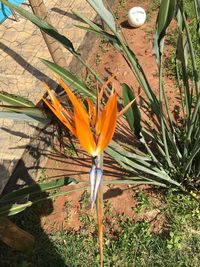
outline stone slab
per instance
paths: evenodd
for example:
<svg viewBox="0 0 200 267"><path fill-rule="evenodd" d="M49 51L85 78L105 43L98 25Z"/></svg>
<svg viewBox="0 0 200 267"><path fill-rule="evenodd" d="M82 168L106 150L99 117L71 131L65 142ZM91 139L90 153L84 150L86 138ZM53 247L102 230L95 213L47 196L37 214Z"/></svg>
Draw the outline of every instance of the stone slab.
<svg viewBox="0 0 200 267"><path fill-rule="evenodd" d="M39 57L51 59L50 55L39 30L29 22L20 17L19 23L11 20L0 26L0 35L1 39L0 44L0 90L18 94L30 98L35 104L40 100L44 93L44 82L51 82L51 84L55 84L52 79L52 73L40 62ZM0 149L0 194L5 187L4 193L10 191L13 187L16 188L18 184L30 184L36 182L41 173L50 153L52 140L55 130L53 126L44 128L44 125L36 123L32 124L31 123L0 119L0 144L4 144ZM80 24L80 21L76 20L70 10L77 10L90 19L101 23L96 14L86 2L82 0L70 1L53 0L49 1L44 1L53 25L58 28L61 33L66 35L73 43L74 47L80 52L83 59L86 60L90 52L95 45L97 40L95 35L91 33L87 33L74 26L74 24ZM76 74L80 73L83 66L68 51L63 50L67 68ZM112 7L116 0L107 0L106 2ZM27 1L23 7L30 11Z"/></svg>
<svg viewBox="0 0 200 267"><path fill-rule="evenodd" d="M39 57L51 60L50 55L39 29L31 23L20 17L17 22L10 16L0 27L0 91L5 91L11 93L20 95L28 98L35 103L39 101L45 92L44 87L44 82L48 82L52 80L53 75L41 62ZM41 141L37 136L41 129L41 125L7 119L0 119L0 193L1 193L14 169L24 153L32 155L29 159L29 169L37 169L39 165L38 163L38 155L33 155L38 148ZM61 0L51 0L49 1L44 1L53 26L60 30L58 31L67 36L73 43L75 49L78 49L84 38L86 33L78 28L73 24L80 24L71 13L72 9L77 10L93 20L95 17L95 13L85 1L79 0L76 1L72 0L65 1ZM72 60L72 55L67 51L63 49L63 53L68 66ZM21 6L32 12L28 2Z"/></svg>

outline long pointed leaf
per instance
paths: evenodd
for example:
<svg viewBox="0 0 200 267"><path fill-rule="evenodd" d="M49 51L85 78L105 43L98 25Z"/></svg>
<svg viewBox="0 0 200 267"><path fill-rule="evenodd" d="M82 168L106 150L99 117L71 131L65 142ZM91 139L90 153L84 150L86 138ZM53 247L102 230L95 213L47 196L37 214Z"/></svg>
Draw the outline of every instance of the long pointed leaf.
<svg viewBox="0 0 200 267"><path fill-rule="evenodd" d="M176 8L176 0L162 0L160 6L156 24L157 24L156 32L154 38L154 52L156 56L157 60L157 64L160 65L160 57L162 53L163 49L164 41L164 37L166 33L166 31L174 15Z"/></svg>
<svg viewBox="0 0 200 267"><path fill-rule="evenodd" d="M135 185L139 185L146 184L159 186L164 187L166 187L166 184L151 180L147 180L146 177L138 176L134 177L129 177L119 180L120 179L112 180L103 180L103 184L111 184L115 185L118 184Z"/></svg>
<svg viewBox="0 0 200 267"><path fill-rule="evenodd" d="M116 151L114 150L109 147L106 148L106 153L107 153L112 157L124 168L130 171L135 172L141 172L145 173L149 175L152 175L159 178L167 183L180 187L180 184L174 180L170 178L164 170L159 170L159 169L152 166L151 168L144 167L141 163L135 163L134 161L130 160L125 156L127 155L121 155Z"/></svg>
<svg viewBox="0 0 200 267"><path fill-rule="evenodd" d="M43 201L51 199L55 199L56 197L61 196L67 195L73 192L75 192L79 190L84 190L88 188L87 186L83 186L85 187L81 187L73 189L63 192L56 193L48 196L42 197L32 201L29 201L23 204L20 204L6 205L2 207L0 207L0 217L3 216L9 216L14 215L23 211L27 208L30 207L35 204Z"/></svg>
<svg viewBox="0 0 200 267"><path fill-rule="evenodd" d="M77 77L67 70L56 64L47 60L43 59L40 60L56 74L65 82L69 84L72 88L76 90L81 94L86 95L93 99L95 99L95 94L88 89L86 84Z"/></svg>
<svg viewBox="0 0 200 267"><path fill-rule="evenodd" d="M59 187L70 185L79 183L78 181L73 178L67 177L64 177L57 179L46 182L34 184L21 189L16 190L12 192L8 193L0 198L0 204L3 203L12 201L17 199L22 198L26 196L31 196L32 194L41 193L45 191L51 190L57 188L61 188Z"/></svg>
<svg viewBox="0 0 200 267"><path fill-rule="evenodd" d="M34 107L35 105L29 100L23 97L16 95L5 92L0 92L0 101L2 101L14 106L30 107Z"/></svg>
<svg viewBox="0 0 200 267"><path fill-rule="evenodd" d="M88 25L93 29L98 32L101 32L102 30L99 26L84 16L78 12L76 11L72 11L72 13Z"/></svg>
<svg viewBox="0 0 200 267"><path fill-rule="evenodd" d="M25 121L34 123L40 121L38 122L47 123L49 122L49 119L45 118L41 118L28 115L22 113L12 112L6 112L0 111L0 119L10 119L18 121Z"/></svg>
<svg viewBox="0 0 200 267"><path fill-rule="evenodd" d="M116 29L115 23L114 19L112 15L104 5L102 0L87 0L87 1L98 14L106 23L108 26L113 32L114 33L116 33L117 30Z"/></svg>
<svg viewBox="0 0 200 267"><path fill-rule="evenodd" d="M47 119L47 116L46 115L42 110L35 106L31 107L19 106L15 106L1 105L0 108L1 109L4 111L8 111L20 113L23 113L29 116L35 117L36 118Z"/></svg>
<svg viewBox="0 0 200 267"><path fill-rule="evenodd" d="M142 126L141 125L141 114L137 105L137 102L135 101L134 102L131 106L125 113L126 118L128 123L130 127L134 132L138 139L139 137L140 139L140 134ZM133 100L135 100L135 95L134 94L128 85L124 83L122 86L123 88L123 94L124 106L125 106Z"/></svg>

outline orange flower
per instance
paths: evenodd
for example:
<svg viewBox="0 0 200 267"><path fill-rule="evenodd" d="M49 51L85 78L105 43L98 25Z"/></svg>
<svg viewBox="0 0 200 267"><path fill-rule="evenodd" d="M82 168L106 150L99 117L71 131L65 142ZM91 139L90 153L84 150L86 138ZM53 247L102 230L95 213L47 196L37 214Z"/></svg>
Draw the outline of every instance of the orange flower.
<svg viewBox="0 0 200 267"><path fill-rule="evenodd" d="M115 76L114 75L108 79L102 87L97 97L96 105L95 106L91 99L87 98L88 111L87 112L83 104L73 93L68 87L61 79L57 78L60 83L67 94L71 103L73 107L73 113L72 113L64 107L62 105L56 97L48 86L46 86L51 101L44 99L42 99L61 122L76 136L84 150L90 155L94 158L92 167L89 176L91 188L91 202L93 207L94 202L95 204L98 189L102 179L103 174L103 170L98 167L98 157L105 149L108 145L112 138L116 127L116 122L118 117L122 116L132 104L134 100L129 103L126 107L117 114L117 97L116 92L112 91L110 96L105 106L101 112L100 105L104 90L106 87Z"/></svg>
<svg viewBox="0 0 200 267"><path fill-rule="evenodd" d="M73 106L73 115L65 108L62 105L52 92L50 88L47 85L47 89L51 102L43 98L43 100L51 110L64 125L76 136L79 141L81 145L88 154L94 157L98 156L107 147L113 136L116 127L117 113L117 97L116 92L112 91L107 103L101 113L99 108L104 89L109 81L105 83L100 92L97 100L97 104L95 106L90 98L87 99L88 107L88 112L82 103L73 93L64 82L60 79L58 79L59 82L64 89L68 96L70 101Z"/></svg>

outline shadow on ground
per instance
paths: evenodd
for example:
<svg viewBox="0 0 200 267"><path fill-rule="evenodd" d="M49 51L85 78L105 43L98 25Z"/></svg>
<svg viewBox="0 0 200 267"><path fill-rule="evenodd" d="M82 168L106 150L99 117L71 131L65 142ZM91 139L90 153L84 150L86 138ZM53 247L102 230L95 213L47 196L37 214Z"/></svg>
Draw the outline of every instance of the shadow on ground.
<svg viewBox="0 0 200 267"><path fill-rule="evenodd" d="M39 80L43 82L45 82L52 88L57 88L57 83L50 78L45 74L38 69L36 68L27 61L19 54L15 51L7 46L1 42L0 43L0 50L4 51L4 53L6 53L22 67L28 72L32 75Z"/></svg>
<svg viewBox="0 0 200 267"><path fill-rule="evenodd" d="M33 235L35 239L35 243L33 248L29 251L23 252L17 251L9 247L0 240L0 266L9 267L21 266L38 267L46 267L50 266L61 267L68 267L64 262L56 249L50 236L47 235L43 230L41 226L41 221L43 217L48 215L52 213L53 209L53 205L52 201L48 200L38 204L34 205L34 207L28 208L24 211L16 215L9 217L13 223L24 230ZM17 172L15 171L6 187L3 192L2 196L14 189L19 188L26 185L30 185L34 184L37 185L28 172L22 159L17 166ZM17 199L15 202L22 203L28 199ZM21 186L19 183L19 176L20 180Z"/></svg>

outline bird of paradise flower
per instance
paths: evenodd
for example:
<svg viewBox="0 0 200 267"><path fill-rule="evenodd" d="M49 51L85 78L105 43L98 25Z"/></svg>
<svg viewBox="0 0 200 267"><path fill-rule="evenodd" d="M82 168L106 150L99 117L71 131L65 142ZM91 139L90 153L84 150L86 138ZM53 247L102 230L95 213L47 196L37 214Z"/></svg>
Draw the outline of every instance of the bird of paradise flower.
<svg viewBox="0 0 200 267"><path fill-rule="evenodd" d="M117 113L117 95L113 88L104 109L103 107L102 111L100 106L104 91L115 75L114 75L102 86L100 91L97 94L96 104L93 103L91 99L87 98L88 110L87 112L83 104L74 94L66 84L59 78L57 78L60 84L65 91L73 107L73 114L62 105L48 86L46 85L47 92L50 98L51 102L43 98L44 102L55 115L72 133L78 139L80 144L83 148L92 158L92 166L89 177L91 192L91 202L92 208L95 202L96 204L97 210L98 232L101 266L103 266L103 225L102 221L103 217L103 185L102 181L103 173L103 153L105 149L109 144L114 134L116 126L117 118L126 112L133 102L130 102L121 112Z"/></svg>

